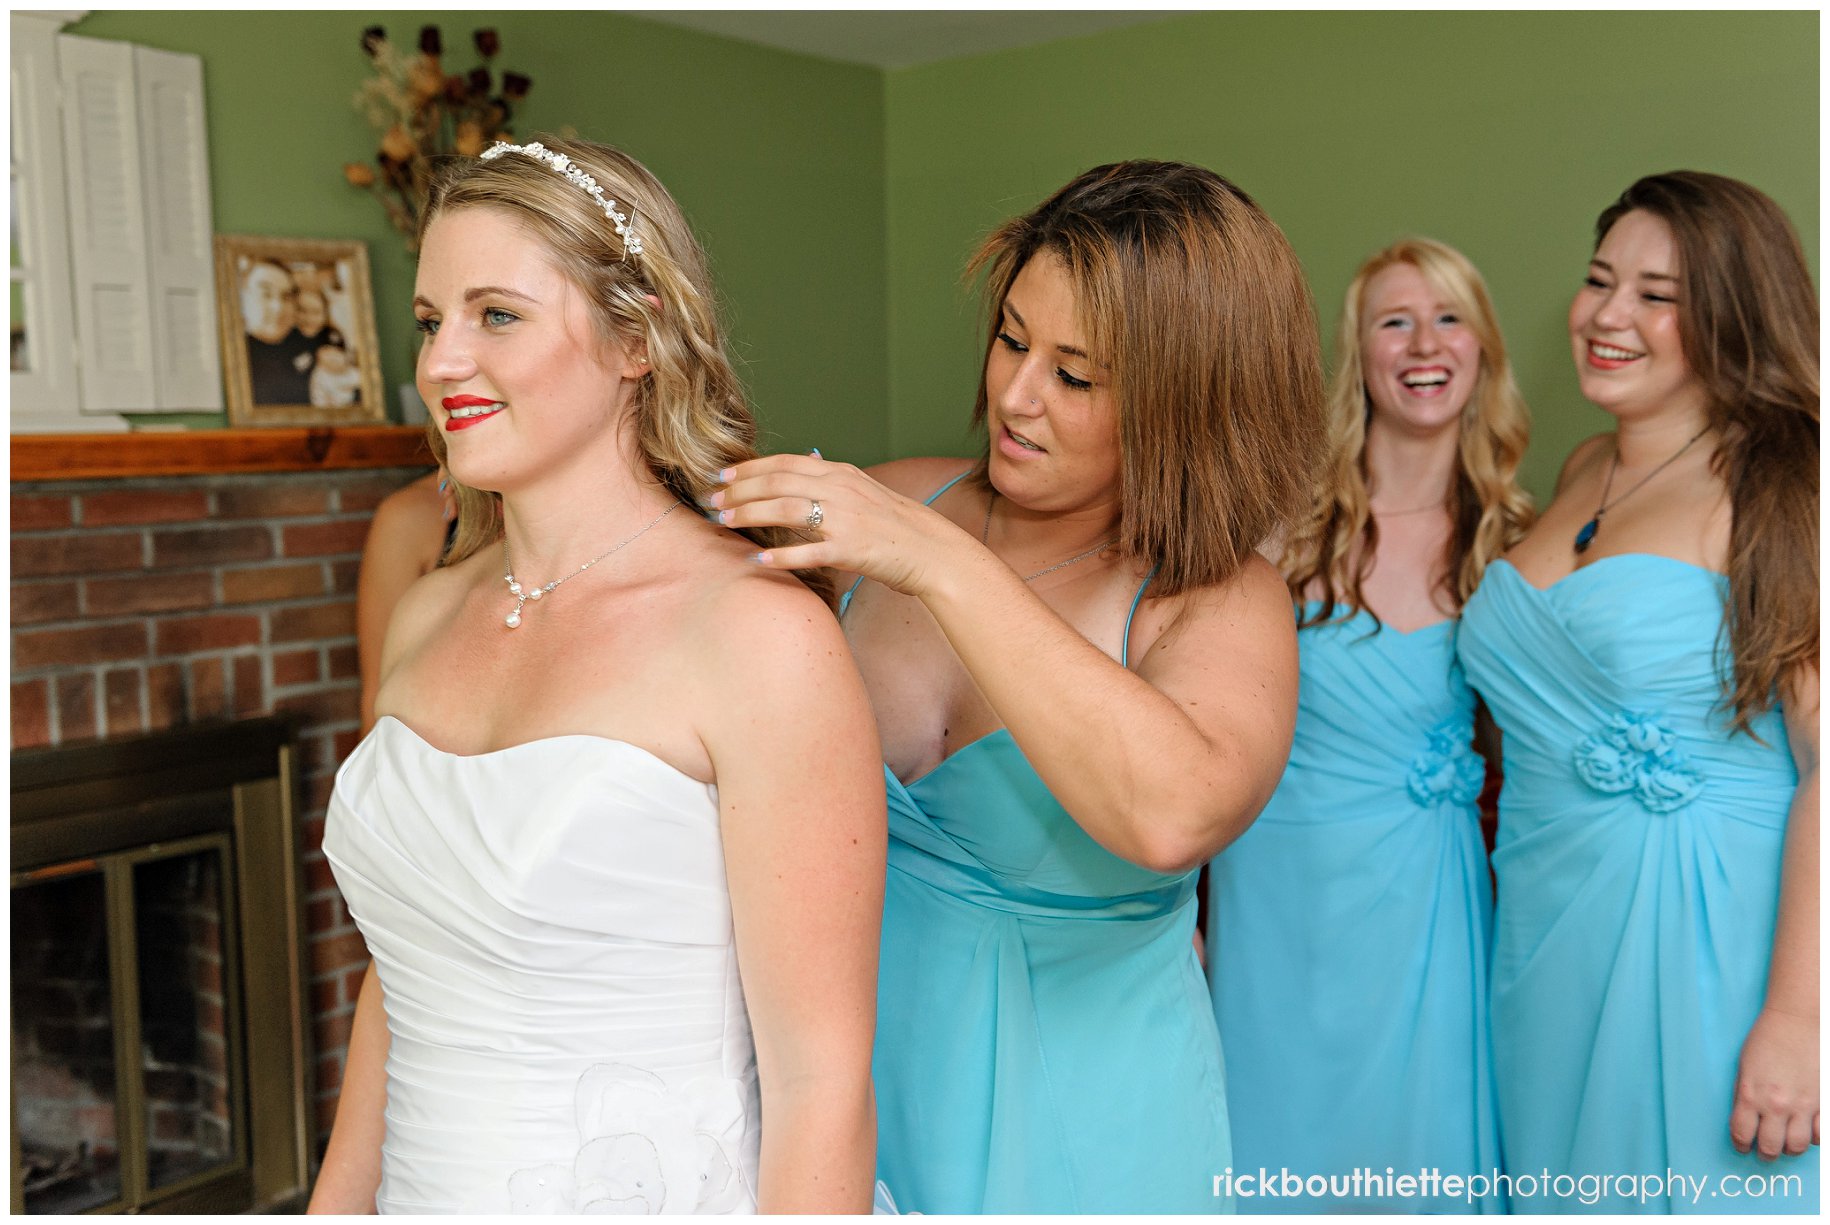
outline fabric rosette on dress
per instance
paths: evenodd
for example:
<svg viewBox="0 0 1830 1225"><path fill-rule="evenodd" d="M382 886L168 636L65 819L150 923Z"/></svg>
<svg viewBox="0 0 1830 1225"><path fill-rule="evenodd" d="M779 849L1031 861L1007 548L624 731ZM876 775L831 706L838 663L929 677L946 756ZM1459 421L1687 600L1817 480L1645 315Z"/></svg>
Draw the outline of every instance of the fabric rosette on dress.
<svg viewBox="0 0 1830 1225"><path fill-rule="evenodd" d="M571 1160L519 1170L509 1177L511 1211L526 1214L634 1214L725 1213L754 1208L754 1192L745 1185L737 1160L745 1119L744 1086L735 1079L701 1076L678 1083L653 1072L621 1063L592 1066L580 1079L575 1102L580 1145Z"/></svg>
<svg viewBox="0 0 1830 1225"><path fill-rule="evenodd" d="M1656 717L1631 711L1621 711L1611 716L1604 728L1582 739L1574 754L1576 772L1588 786L1606 794L1631 793L1647 811L1665 814L1692 802L1704 787L1704 776L1689 767L1688 760L1668 726Z"/></svg>
<svg viewBox="0 0 1830 1225"><path fill-rule="evenodd" d="M1374 623L1369 613L1336 608L1340 619L1308 625L1299 632L1299 712L1290 757L1276 792L1253 825L1212 862L1207 969L1227 1063L1228 1098L1235 1127L1235 1170L1282 1169L1334 1179L1325 1195L1240 1198L1243 1213L1504 1212L1505 1197L1400 1197L1348 1182L1355 1171L1439 1169L1444 1175L1488 1174L1500 1164L1485 997L1492 893L1476 805L1486 770L1472 744L1474 700L1455 659L1452 620L1407 633Z"/></svg>
<svg viewBox="0 0 1830 1225"><path fill-rule="evenodd" d="M1769 1163L1734 1150L1729 1134L1740 1048L1762 1006L1774 932L1789 805L1799 782L1780 710L1756 716L1752 736L1731 731L1721 708L1723 681L1718 646L1728 589L1725 576L1673 558L1627 553L1597 559L1541 590L1505 561L1495 562L1465 609L1459 645L1463 663L1502 731L1505 779L1493 862L1499 883L1492 976L1495 1060L1506 1167L1511 1171L1597 1176L1668 1171L1702 1183L1701 1195L1674 1193L1643 1200L1611 1191L1593 1205L1545 1194L1513 1200L1517 1212L1814 1212L1818 1202L1819 1150ZM1787 1179L1793 1194L1737 1195L1742 1179L1751 1187Z"/></svg>

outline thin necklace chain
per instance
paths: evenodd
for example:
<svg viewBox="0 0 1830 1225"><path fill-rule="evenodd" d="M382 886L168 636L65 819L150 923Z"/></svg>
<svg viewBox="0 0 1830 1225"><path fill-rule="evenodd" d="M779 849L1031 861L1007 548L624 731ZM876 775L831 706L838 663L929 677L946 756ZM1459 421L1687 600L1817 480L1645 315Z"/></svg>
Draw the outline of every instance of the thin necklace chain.
<svg viewBox="0 0 1830 1225"><path fill-rule="evenodd" d="M1416 514L1434 510L1447 510L1445 503L1437 502L1426 505L1402 510L1382 510L1369 504L1368 508L1370 513L1386 517L1395 517Z"/></svg>
<svg viewBox="0 0 1830 1225"><path fill-rule="evenodd" d="M1660 464L1612 503L1608 502L1608 494L1619 462L1619 447L1617 443L1604 484L1601 501L1593 518L1598 519L1606 511L1624 501L1684 454L1707 432L1709 427L1705 428L1694 435L1676 452Z"/></svg>
<svg viewBox="0 0 1830 1225"><path fill-rule="evenodd" d="M599 562L632 543L657 525L682 504L676 501L637 532L588 561L574 571L543 585L526 587L515 579L512 569L512 558L505 532L503 543L505 562L504 580L516 602L514 610L505 618L506 627L513 629L520 626L522 609L529 600L538 601L571 579L583 573Z"/></svg>
<svg viewBox="0 0 1830 1225"><path fill-rule="evenodd" d="M1022 581L1027 583L1053 572L1076 564L1093 556L1111 546L1116 541L1116 537L1112 537L1075 556L1024 577ZM981 531L981 543L988 545L988 534L997 495L994 491L988 502L987 511Z"/></svg>
<svg viewBox="0 0 1830 1225"><path fill-rule="evenodd" d="M1706 425L1673 454L1620 496L1610 501L1608 496L1618 468L1620 456L1618 438L1611 460L1598 508L1587 522L1580 528L1573 541L1574 551L1579 555L1587 551L1597 534L1601 517L1611 509L1632 496L1689 450L1710 428Z"/></svg>

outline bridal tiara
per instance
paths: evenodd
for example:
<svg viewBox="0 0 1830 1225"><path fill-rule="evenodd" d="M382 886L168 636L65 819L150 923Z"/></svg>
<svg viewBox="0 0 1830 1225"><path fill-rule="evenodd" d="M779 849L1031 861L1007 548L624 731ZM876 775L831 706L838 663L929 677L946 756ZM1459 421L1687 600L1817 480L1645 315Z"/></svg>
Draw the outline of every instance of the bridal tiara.
<svg viewBox="0 0 1830 1225"><path fill-rule="evenodd" d="M570 181L593 198L613 225L628 255L639 258L644 248L628 216L617 210L615 201L607 197L594 178L565 155L548 149L539 142L519 145L498 141L479 155L483 160L492 160L508 153L516 153L543 163Z"/></svg>

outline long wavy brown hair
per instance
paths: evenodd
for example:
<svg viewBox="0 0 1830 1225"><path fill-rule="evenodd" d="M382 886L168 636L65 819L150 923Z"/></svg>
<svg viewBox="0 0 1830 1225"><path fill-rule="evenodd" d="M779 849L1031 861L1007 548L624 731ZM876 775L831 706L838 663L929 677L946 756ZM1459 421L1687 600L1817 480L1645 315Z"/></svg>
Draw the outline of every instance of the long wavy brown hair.
<svg viewBox="0 0 1830 1225"><path fill-rule="evenodd" d="M1119 550L1156 568L1152 593L1166 596L1225 581L1238 573L1260 541L1282 527L1305 499L1322 434L1320 345L1312 301L1300 264L1281 231L1243 191L1211 170L1184 163L1139 160L1098 166L1076 177L1031 212L1006 222L984 242L967 273L988 269L984 298L988 320L986 352L997 343L1001 307L1020 270L1039 252L1054 252L1068 269L1094 358L1110 370L1121 452ZM973 422L985 423L988 397L981 379ZM988 455L974 471L985 484Z"/></svg>
<svg viewBox="0 0 1830 1225"><path fill-rule="evenodd" d="M1488 565L1523 537L1536 515L1532 499L1516 480L1529 437L1530 414L1514 379L1502 334L1482 276L1465 255L1441 242L1409 237L1372 255L1360 267L1346 291L1337 334L1337 365L1328 396L1326 459L1307 511L1281 546L1281 566L1305 626L1367 610L1362 589L1378 544L1378 525L1371 515L1366 475L1365 438L1372 407L1365 385L1362 324L1367 286L1377 274L1399 263L1415 267L1434 290L1452 305L1479 341L1481 355L1476 381L1460 417L1458 474L1446 506L1453 524L1443 560L1442 592L1458 610L1477 587ZM1306 592L1320 590L1320 609L1303 609Z"/></svg>
<svg viewBox="0 0 1830 1225"><path fill-rule="evenodd" d="M1679 334L1686 362L1709 394L1709 421L1722 439L1712 463L1728 488L1733 516L1728 563L1729 593L1723 631L1724 707L1733 710L1733 729L1751 732L1751 719L1774 705L1781 681L1819 659L1819 305L1799 239L1784 212L1767 195L1736 179L1695 171L1675 171L1640 178L1597 218L1596 243L1628 212L1643 211L1663 220L1672 232L1680 263Z"/></svg>
<svg viewBox="0 0 1830 1225"><path fill-rule="evenodd" d="M544 163L515 153L492 159L454 158L439 169L431 185L419 234L444 212L483 207L506 214L542 243L555 264L585 297L602 338L627 344L645 339L651 372L638 383L632 409L637 450L653 478L689 506L715 488L715 472L756 456L757 423L726 352L705 255L676 203L657 179L635 159L610 146L543 135L536 140L580 166L631 219L643 249L631 257L611 222L590 195ZM459 508L457 532L445 564L452 564L499 540L503 529L500 496L454 482ZM740 533L765 548L803 542L806 536L784 528L744 528ZM825 571L796 571L797 576L831 605L835 593ZM445 462L445 441L435 419L427 428L431 446L441 465Z"/></svg>

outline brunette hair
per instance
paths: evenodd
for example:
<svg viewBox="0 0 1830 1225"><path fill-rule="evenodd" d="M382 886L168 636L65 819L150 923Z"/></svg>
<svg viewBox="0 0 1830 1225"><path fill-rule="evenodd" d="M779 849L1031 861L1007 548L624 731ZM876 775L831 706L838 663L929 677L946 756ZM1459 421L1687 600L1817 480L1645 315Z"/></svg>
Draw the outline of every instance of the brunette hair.
<svg viewBox="0 0 1830 1225"><path fill-rule="evenodd" d="M1362 327L1367 287L1377 274L1397 264L1411 265L1456 311L1481 345L1475 384L1459 419L1459 469L1447 503L1453 530L1445 548L1442 588L1457 609L1472 595L1488 564L1522 538L1534 517L1534 505L1516 477L1530 435L1529 411L1516 384L1493 306L1479 270L1458 250L1428 238L1406 238L1372 255L1360 266L1346 292L1337 331L1337 364L1328 399L1327 457L1309 508L1282 546L1282 566L1294 600L1301 608L1306 591L1319 585L1322 608L1301 618L1304 625L1335 619L1337 607L1365 610L1362 584L1378 544L1378 527L1369 510L1364 447L1372 405L1365 386Z"/></svg>
<svg viewBox="0 0 1830 1225"><path fill-rule="evenodd" d="M997 229L970 261L969 275L989 269L984 298L988 316L987 355L997 339L1003 302L1022 268L1039 252L1052 252L1065 264L1094 359L1109 368L1121 448L1119 549L1156 567L1155 592L1165 596L1224 581L1237 574L1259 542L1278 530L1302 504L1322 435L1319 339L1311 298L1299 263L1281 231L1242 190L1208 169L1176 162L1130 161L1088 169L1030 212ZM989 402L982 377L973 422L983 427ZM981 482L988 481L988 452L974 471Z"/></svg>
<svg viewBox="0 0 1830 1225"><path fill-rule="evenodd" d="M593 196L545 163L513 152L491 159L453 158L438 170L430 186L419 237L438 216L464 208L489 208L510 218L546 248L554 263L586 299L602 340L645 341L650 371L637 385L632 408L636 447L653 478L688 505L715 488L713 473L756 456L756 423L724 346L705 255L675 201L657 179L634 158L608 145L543 135L537 141L589 174L628 219L641 251L632 255ZM446 564L458 561L501 538L502 522L499 496L454 482L459 504L458 529ZM740 533L765 548L801 542L806 537L783 528L745 528ZM832 580L822 571L795 571L801 580L831 604ZM427 430L439 464L446 462L443 435L434 422Z"/></svg>
<svg viewBox="0 0 1830 1225"><path fill-rule="evenodd" d="M1777 684L1801 666L1816 665L1819 653L1819 408L1818 301L1797 234L1782 210L1767 195L1736 179L1695 171L1672 171L1639 179L1597 218L1596 243L1628 212L1644 211L1668 225L1680 258L1679 333L1685 360L1709 396L1709 422L1723 439L1712 462L1729 490L1733 517L1728 562L1729 594L1723 632L1725 707L1733 710L1733 729L1751 732L1751 718L1774 705Z"/></svg>

